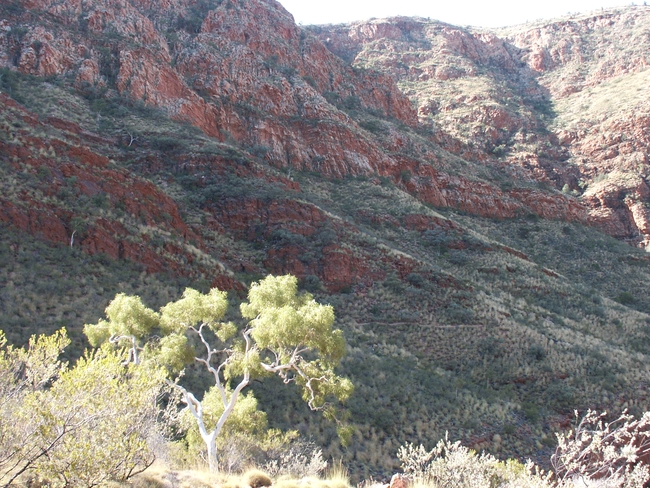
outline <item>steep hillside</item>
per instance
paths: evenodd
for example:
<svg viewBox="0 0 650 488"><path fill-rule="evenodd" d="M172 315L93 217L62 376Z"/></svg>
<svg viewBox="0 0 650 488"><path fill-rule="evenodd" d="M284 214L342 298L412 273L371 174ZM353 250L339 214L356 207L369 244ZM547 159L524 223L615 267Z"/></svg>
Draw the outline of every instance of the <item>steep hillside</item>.
<svg viewBox="0 0 650 488"><path fill-rule="evenodd" d="M588 209L589 221L611 235L645 247L650 243L648 199L648 105L642 94L647 76L650 12L647 7L632 7L493 31L466 29L428 20L402 18L370 21L343 26L326 26L310 28L331 50L359 67L375 68L396 78L400 87L417 105L421 123L431 125L446 148L480 167L488 166L509 176L506 186L518 181L542 182L573 196Z"/></svg>
<svg viewBox="0 0 650 488"><path fill-rule="evenodd" d="M1 326L12 341L25 341L29 333L68 326L75 341L70 356L78 355L85 346L80 326L99 319L107 302L119 291L140 294L153 307L177 297L184 286L228 288L234 306L250 282L270 273L292 273L322 301L332 303L350 346L343 370L358 387L348 406L357 431L349 449L341 448L331 425L308 413L294 392L271 383L255 387L274 426L298 428L354 469L357 476L393 472L397 447L405 441L432 443L446 432L474 447L509 456L547 458L553 444L552 432L569 424L574 408L648 409L650 261L647 254L586 224L597 224L619 238L639 242L637 219L648 197L641 193L643 174L633 164L594 165L593 175L578 161L579 151L602 150L592 129L582 127L571 109L586 103L585 121L639 111L643 96L611 103L619 82L631 94L645 78L640 71L558 97L511 34L478 33L419 19L376 21L345 27L298 29L289 13L273 0L222 1L162 0L59 1L19 0L0 4L0 299ZM580 144L559 135L575 131ZM637 142L646 133L639 121ZM240 320L233 305L230 318Z"/></svg>

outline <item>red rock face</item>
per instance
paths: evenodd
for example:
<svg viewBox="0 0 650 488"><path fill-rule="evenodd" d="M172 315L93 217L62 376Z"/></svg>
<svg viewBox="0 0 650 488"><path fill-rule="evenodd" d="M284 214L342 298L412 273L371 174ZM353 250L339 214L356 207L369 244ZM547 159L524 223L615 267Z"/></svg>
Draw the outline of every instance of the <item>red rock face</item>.
<svg viewBox="0 0 650 488"><path fill-rule="evenodd" d="M646 68L650 59L646 48L647 40L642 33L648 22L648 9L637 9L615 10L548 23L538 27L521 26L515 29L506 37L513 45L523 50L524 54L523 59L536 71L541 73L560 72L561 76L548 77L542 81L555 95L564 96L589 86L597 85L605 80L626 73L639 71ZM574 69L577 62L582 64L584 69L578 70Z"/></svg>
<svg viewBox="0 0 650 488"><path fill-rule="evenodd" d="M172 118L192 124L211 137L258 151L270 165L314 171L334 179L356 174L387 177L423 202L487 217L510 218L532 213L551 219L589 222L620 238L646 243L650 240L646 175L607 186L590 185L580 200L557 192L530 189L531 180L575 190L605 171L619 170L624 162L631 172L635 161L648 150L647 117L640 115L633 121L610 120L597 130L564 128L550 132L527 100L543 100L547 92L558 96L597 82L596 74L577 85L569 75L562 83L545 76L592 58L586 46L570 38L620 23L641 22L636 16L543 27L502 36L415 19L380 20L309 32L300 29L286 10L275 0L232 0L203 12L199 3L181 0L78 0L74 1L22 0L23 11L0 22L0 66L38 76L65 75L81 93L115 93L165 110ZM180 238L178 243L155 247L152 237L118 222L98 216L89 227L75 233L75 243L86 251L142 262L149 271L171 269L184 273L178 257L188 262L196 258L179 243L183 239L204 247L200 229L186 225L175 202L156 186L115 167L98 145L106 148L119 142L84 130L72 122L54 118L41 122L4 96L0 103L33 126L43 122L66 133L64 138L34 138L30 142L37 151L54 151L65 163L56 165L23 146L2 143L7 153L38 168L47 167L55 176L49 195L61 190L63 180L75 178L75 192L91 199L103 194L144 225L156 226ZM311 240L329 225L339 237L357 231L335 223L316 207L287 200L262 201L255 197L206 203L208 228L251 241L280 230ZM385 277L386 271L374 265L376 254L357 255L343 245L322 244L319 259L303 259L304 245L283 242L271 248L263 264L272 271L318 276L331 291ZM69 245L75 217L60 206L7 202L0 213L1 220L56 242ZM299 185L266 172L232 167L221 160L179 155L186 168L211 167L216 173L260 178L299 191ZM458 83L486 83L486 69L500 90L456 90L452 98L438 96L438 91ZM641 58L593 70L609 78L644 66ZM377 137L364 128L362 113L388 117L392 123ZM484 168L493 168L528 186L498 185L483 177ZM405 277L418 264L383 256L389 267ZM418 230L446 223L423 221L413 215L398 225ZM451 157L464 159L468 171L447 171ZM395 81L425 88L402 94ZM233 257L230 262L249 273L258 269ZM152 170L165 164L154 154L146 159ZM212 281L227 282L229 278L219 271L209 271ZM434 119L433 129L423 137L415 133Z"/></svg>
<svg viewBox="0 0 650 488"><path fill-rule="evenodd" d="M625 78L648 67L648 38L643 34L650 24L650 13L646 7L615 10L532 26L524 25L495 32L464 29L421 19L382 19L342 26L317 27L312 30L330 50L355 65L372 67L392 75L417 104L420 120L436 127L435 140L447 150L469 161L494 166L509 173L513 180L531 180L580 193L589 185L590 189L579 199L540 192L520 191L501 192L490 185L468 184L455 176L452 190L445 188L447 178L439 172L432 189L422 192L424 200L437 205L455 206L472 213L510 217L522 211L531 211L548 218L588 221L614 236L643 246L648 244L647 200L637 180L647 178L648 130L646 102L615 116L606 114L587 120L580 127L562 126L562 113L556 122L546 114L536 115L543 105L619 79L624 87L632 83ZM622 170L626 177L613 176L606 194L594 193L592 181ZM569 101L559 108L577 111L589 98L582 98L572 109ZM630 98L627 93L610 89L613 97ZM463 191L467 185L476 190L469 194ZM614 112L624 107L611 107Z"/></svg>
<svg viewBox="0 0 650 488"><path fill-rule="evenodd" d="M495 35L486 33L469 37L463 30L442 24L431 26L415 20L379 21L354 26L344 43L342 32L321 42L297 28L291 15L273 0L234 1L210 11L197 12L194 4L171 0L153 10L151 2L125 0L106 2L93 1L60 3L47 0L30 0L25 7L46 11L66 27L53 22L29 29L27 36L12 45L15 68L34 75L74 73L77 88L114 86L120 93L164 109L175 119L188 121L219 141L231 138L246 145L263 148L266 160L276 166L288 166L315 171L330 177L377 174L400 181L400 174L410 170L417 178L404 187L435 206L452 206L480 215L505 218L536 209L486 183L477 184L463 178L452 177L406 158L393 155L414 143L409 137L394 133L380 143L369 137L348 115L331 104L334 99L347 106L364 107L397 119L410 126L417 125L417 114L391 78L402 73L354 69L326 49L357 49L365 43L381 40L399 41L406 35L423 42L433 34L444 40L436 49L437 56L466 56L473 62L487 59L506 70L516 65L510 47ZM496 143L503 133L514 132L522 121L499 107L480 106L475 108L465 122L478 121L493 128L483 136ZM475 67L447 65L434 75L440 80L473 74ZM86 34L110 36L110 48L97 49ZM460 144L457 151L465 157L486 160L485 154ZM175 26L175 35L168 40L162 34L162 26ZM426 79L428 75L417 70L406 73L410 79ZM203 21L188 26L188 20L202 14ZM454 146L454 140L440 136L438 141ZM5 56L5 65L12 66L9 56Z"/></svg>
<svg viewBox="0 0 650 488"><path fill-rule="evenodd" d="M370 253L358 257L350 249L338 243L344 242L346 233L357 233L357 229L348 224L336 223L314 206L289 200L265 202L258 200L233 200L222 201L211 209L217 222L226 230L241 238L251 241L270 242L271 246L264 264L267 269L276 274L292 274L298 277L317 276L329 291L336 292L361 284L367 284L385 278L385 272L373 265L373 258ZM316 259L304 257L307 250L315 248L319 250L319 255ZM324 232L329 234L325 237L321 237ZM387 261L395 265L393 260Z"/></svg>
<svg viewBox="0 0 650 488"><path fill-rule="evenodd" d="M387 76L376 73L358 73L328 51L321 43L305 35L295 24L291 15L273 0L235 1L211 11L197 12L198 7L188 2L166 2L152 10L151 2L119 1L54 2L47 0L24 1L25 7L46 12L65 25L65 30L55 23L31 28L21 40L5 47L0 63L26 73L42 76L74 72L77 86L103 87L115 77L115 86L120 93L164 109L174 118L192 123L209 135L221 139L232 137L245 144L267 147L267 158L272 164L318 170L333 176L374 172L387 164L386 159L349 121L349 117L328 103L322 96L327 91L344 101L348 99L411 125L417 124L416 115L407 99ZM198 29L199 34L178 28L175 39L170 46L150 17L158 24ZM85 33L95 36L111 36L110 55L95 48L92 37L84 37ZM193 15L205 15L202 25L187 27L183 22ZM108 60L113 64L102 71ZM300 77L308 77L312 86Z"/></svg>
<svg viewBox="0 0 650 488"><path fill-rule="evenodd" d="M7 120L23 120L29 127L10 129L21 143L0 141L0 152L15 164L17 171L27 171L34 180L46 174L37 185L39 197L34 199L26 192L18 200L0 199L0 221L53 243L80 248L88 254L104 254L114 259L124 259L141 264L149 273L172 272L178 275L192 275L198 272L223 289L242 290L244 286L218 267L208 268L195 262L196 256L186 244L190 243L199 250L215 253L214 243L203 242L200 229L185 223L175 202L155 185L117 166L114 161L89 146L111 147L115 141L85 132L75 123L52 117L44 123L5 95L0 95L0 116ZM334 292L384 279L387 272L376 264L373 249L359 255L342 244L346 235L359 232L348 223L336 222L315 206L290 200L231 199L219 199L206 205L213 218L206 221L208 227L239 239L272 243L264 261L264 272L291 273L301 278L317 276L327 290ZM233 171L232 162L220 158L186 156L178 164L185 171L212 171L223 175ZM125 215L120 221L104 217L96 209L78 209L74 204L69 207L64 204L63 191L76 201L104 197L103 206L121 208ZM239 165L235 168L240 177L259 178L299 192L300 186L285 178L269 176L253 167ZM234 270L258 273L262 270L246 262L239 262L235 255L226 259ZM397 259L383 252L382 264L400 270L405 267L404 258ZM60 130L60 137L33 137L31 129L42 131L46 126ZM147 165L148 171L157 172L165 164L154 154L149 154ZM304 239L303 243L293 244L278 237L278 231ZM304 254L314 247L315 240L319 240L319 257L306 260ZM421 226L434 225L450 226L447 221L427 221L415 219ZM155 244L156 232L166 236L162 244ZM408 265L409 272L418 264L414 262Z"/></svg>
<svg viewBox="0 0 650 488"><path fill-rule="evenodd" d="M188 274L178 259L193 260L192 254L181 246L171 250L151 245L150 238L145 232L147 227L159 229L181 241L193 241L199 248L203 246L200 236L183 221L176 203L155 185L118 167L105 156L92 150L88 145L100 142L115 143L99 136L85 133L76 124L51 118L44 124L5 95L0 94L0 113L5 120L23 120L29 128L10 128L18 142L0 140L0 151L16 170L34 180L31 187L36 193L28 188L11 201L5 197L0 202L0 221L57 244L79 247L89 254L103 253L115 259L127 259L141 264L150 272L172 270L180 275ZM89 202L96 201L99 208L119 207L126 216L131 216L128 224L104 218L100 209L86 209L78 203L84 200ZM50 124L62 131L63 138L31 135L30 128L41 131ZM220 274L219 270L206 270L208 275L216 279ZM78 145L69 141L76 140L84 145Z"/></svg>

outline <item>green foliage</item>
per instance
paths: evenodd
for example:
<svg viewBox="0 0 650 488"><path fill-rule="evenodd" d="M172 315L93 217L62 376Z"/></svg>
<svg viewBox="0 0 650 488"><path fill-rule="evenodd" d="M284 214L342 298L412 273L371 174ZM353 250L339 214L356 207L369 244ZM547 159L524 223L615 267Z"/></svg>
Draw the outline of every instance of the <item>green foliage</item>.
<svg viewBox="0 0 650 488"><path fill-rule="evenodd" d="M174 137L164 136L161 137L157 137L151 138L150 142L150 146L154 149L165 152L177 152L187 148L183 140Z"/></svg>
<svg viewBox="0 0 650 488"><path fill-rule="evenodd" d="M42 442L40 431L52 429L51 422L34 414L29 406L31 398L43 391L47 386L57 379L66 366L58 359L63 350L70 342L64 329L50 336L32 336L26 348L17 348L8 344L4 332L0 331L0 453L0 482L8 486L20 473L35 468L46 444Z"/></svg>
<svg viewBox="0 0 650 488"><path fill-rule="evenodd" d="M80 359L74 368L64 372L50 390L38 392L26 400L25 405L33 416L48 420L39 432L44 445L55 442L61 432L70 431L72 435L63 436L46 458L37 463L37 472L54 486L94 486L107 479L125 480L151 465L155 457L149 448L148 441L156 432L157 407L156 400L161 390L164 377L162 371L135 365L123 366L123 354L104 348Z"/></svg>
<svg viewBox="0 0 650 488"><path fill-rule="evenodd" d="M0 398L9 399L25 391L36 391L45 387L58 376L59 372L65 367L65 363L60 361L59 357L63 351L71 342L64 328L50 336L40 335L31 337L26 348L17 348L8 344L4 332L0 330L0 374L3 380Z"/></svg>
<svg viewBox="0 0 650 488"><path fill-rule="evenodd" d="M631 305L635 303L637 301L635 297L629 292L623 292L619 294L618 294L615 300L624 305Z"/></svg>
<svg viewBox="0 0 650 488"><path fill-rule="evenodd" d="M177 373L187 364L195 360L206 367L214 379L214 386L206 392L201 401L177 382L175 386L180 391L187 406L186 421L194 426L188 429L187 441L192 451L205 444L211 469L216 469L216 447L222 444L222 439L240 434L260 433L266 431L266 416L257 410L257 402L252 394L241 394L252 378L275 373L288 382L294 380L303 388L303 397L313 409L326 409L327 415L334 419L333 409L326 401L333 396L343 400L352 394L352 384L348 379L337 376L334 370L345 353L345 342L341 330L333 330L334 314L332 307L318 304L309 293L297 294L297 280L294 276L269 277L251 286L248 303L241 304L242 316L250 319L249 328L243 331L243 340L234 339L238 328L231 322L220 322L228 309L227 294L215 288L204 294L188 287L180 299L163 306L158 314L145 307L139 298L118 294L105 310L109 321L101 320L96 325L86 325L85 330L94 345L109 341L116 344L122 337L130 340L129 362L163 365L167 374ZM188 339L192 336L198 337L204 354L197 353Z"/></svg>
<svg viewBox="0 0 650 488"><path fill-rule="evenodd" d="M251 437L261 442L268 436L268 423L266 414L258 409L258 402L253 393L249 392L240 396L236 401L233 411L229 416L217 441L217 447L223 447L233 439L240 435ZM204 422L208 431L213 431L224 412L224 403L219 389L214 385L205 394L202 400ZM185 438L188 445L189 452L197 454L204 453L206 446L201 436L195 420L187 409L182 412L181 425L186 429L187 433ZM232 397L232 390L226 389L226 395L229 401Z"/></svg>
<svg viewBox="0 0 650 488"><path fill-rule="evenodd" d="M187 365L193 362L196 355L196 351L191 345L186 335L177 333L172 333L161 338L159 343L150 345L151 348L155 348L152 352L158 363L167 368L172 373L179 373Z"/></svg>
<svg viewBox="0 0 650 488"><path fill-rule="evenodd" d="M0 481L10 484L18 476L28 471L36 473L51 486L93 486L107 479L125 480L150 465L155 458L147 443L163 424L157 424L158 412L156 401L163 385L164 376L161 370L132 365L125 367L123 354L105 348L81 358L72 369L57 359L69 341L64 329L52 335L33 337L27 348L17 348L7 345L4 334L0 332L0 444Z"/></svg>
<svg viewBox="0 0 650 488"><path fill-rule="evenodd" d="M221 334L219 338L223 341L230 339L236 331L230 324L219 327L218 321L223 317L228 307L227 294L215 288L206 294L202 294L196 290L188 288L183 294L182 298L165 306L161 309L161 323L165 332L179 332L200 323L204 323L216 332Z"/></svg>
<svg viewBox="0 0 650 488"><path fill-rule="evenodd" d="M251 335L261 349L267 349L287 355L296 346L307 347L318 352L324 360L333 363L339 362L345 353L345 343L341 330L332 330L334 319L334 312L331 306L318 304L309 293L297 295L297 279L291 275L280 277L269 277L262 281L251 285L249 293L249 302L241 305L241 312L244 317L251 319Z"/></svg>
<svg viewBox="0 0 650 488"><path fill-rule="evenodd" d="M384 134L387 132L387 128L380 121L371 119L372 120L365 120L358 123L363 128L375 134Z"/></svg>
<svg viewBox="0 0 650 488"><path fill-rule="evenodd" d="M106 326L111 334L118 336L123 335L130 336L132 335L141 338L148 334L159 322L159 316L152 310L144 306L139 296L130 296L120 293L115 298L108 306L105 311L106 315L109 320Z"/></svg>

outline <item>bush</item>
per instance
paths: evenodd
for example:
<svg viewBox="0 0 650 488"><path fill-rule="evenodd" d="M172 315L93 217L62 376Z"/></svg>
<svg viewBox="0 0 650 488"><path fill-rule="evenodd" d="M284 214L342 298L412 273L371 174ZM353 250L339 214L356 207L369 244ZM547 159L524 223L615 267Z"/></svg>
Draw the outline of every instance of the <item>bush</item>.
<svg viewBox="0 0 650 488"><path fill-rule="evenodd" d="M439 227L434 228L426 230L422 235L424 239L426 244L432 247L442 247L448 244L452 240L445 230Z"/></svg>
<svg viewBox="0 0 650 488"><path fill-rule="evenodd" d="M354 95L350 95L344 99L342 103L343 107L344 108L348 110L357 110L361 108L362 104L361 100L358 96Z"/></svg>
<svg viewBox="0 0 650 488"><path fill-rule="evenodd" d="M650 412L646 412L640 421L625 413L612 422L605 422L605 414L599 414L590 410L579 423L574 432L558 435L558 447L551 459L552 465L561 484L570 483L579 478L584 486L592 486L592 482L597 482L598 486L615 487L643 487L650 478L649 467L640 460L650 457Z"/></svg>
<svg viewBox="0 0 650 488"><path fill-rule="evenodd" d="M636 299L631 293L627 292L622 292L616 297L616 301L624 305L631 305L635 303Z"/></svg>
<svg viewBox="0 0 650 488"><path fill-rule="evenodd" d="M556 381L550 384L546 392L547 403L556 405L561 408L570 408L574 404L575 396L575 389L569 385L561 381Z"/></svg>
<svg viewBox="0 0 650 488"><path fill-rule="evenodd" d="M545 359L547 353L543 346L536 344L535 344L529 347L528 354L533 360L538 361Z"/></svg>
<svg viewBox="0 0 650 488"><path fill-rule="evenodd" d="M650 455L650 411L638 421L625 413L611 423L604 422L605 415L589 411L579 423L574 432L558 435L558 447L551 460L555 473L544 474L529 460L525 465L515 460L500 461L490 454L478 454L457 442L453 443L446 438L442 440L430 451L425 448L408 443L399 449L398 456L405 474L416 486L436 488L572 488L576 486L612 488L642 488L650 479L648 468L642 461ZM307 444L298 444L281 451L280 456L265 466L265 471L274 476L312 477L323 471L326 465L322 458L322 452ZM270 478L268 474L255 470L247 473L242 477L242 482L254 488L269 486ZM307 478L299 486L332 486L331 482ZM281 478L277 484L287 488L294 488L298 486L296 482ZM506 426L503 433L515 433L515 426Z"/></svg>
<svg viewBox="0 0 650 488"><path fill-rule="evenodd" d="M322 283L319 277L315 275L307 275L303 281L303 286L307 291L314 292L322 291L323 287Z"/></svg>
<svg viewBox="0 0 650 488"><path fill-rule="evenodd" d="M153 463L155 455L151 448L151 441L160 435L165 424L156 422L160 417L156 401L162 392L163 379L158 369L139 367L124 367L122 354L104 350L90 353L78 360L74 368L69 368L57 358L69 342L64 329L51 336L32 337L26 350L7 346L4 336L0 331L0 450L0 481L8 486L12 484L21 473L31 472L48 481L48 486L95 486L110 479L123 481L141 472Z"/></svg>
<svg viewBox="0 0 650 488"><path fill-rule="evenodd" d="M275 246L281 248L291 246L306 247L308 243L307 239L303 235L297 234L285 229L279 228L280 229L275 229L271 232L268 240Z"/></svg>
<svg viewBox="0 0 650 488"><path fill-rule="evenodd" d="M244 483L252 488L259 488L268 487L272 485L273 483L271 479L267 474L262 471L255 469L253 469L248 471L243 475L242 479Z"/></svg>
<svg viewBox="0 0 650 488"><path fill-rule="evenodd" d="M185 142L176 138L172 137L155 137L150 140L150 145L153 149L165 152L174 152L182 150L185 148Z"/></svg>
<svg viewBox="0 0 650 488"><path fill-rule="evenodd" d="M265 471L274 477L285 476L292 476L298 478L304 478L310 476L316 476L323 472L327 467L327 463L323 458L321 449L311 442L296 442L292 444L275 450L267 452L268 458L263 467Z"/></svg>
<svg viewBox="0 0 650 488"><path fill-rule="evenodd" d="M380 122L376 120L369 120L365 121L358 122L360 126L370 132L376 134L382 134L387 132L386 127Z"/></svg>
<svg viewBox="0 0 650 488"><path fill-rule="evenodd" d="M403 284L399 278L393 273L392 273L384 280L383 284L386 288L394 293L401 293L403 290Z"/></svg>
<svg viewBox="0 0 650 488"><path fill-rule="evenodd" d="M524 402L522 405L522 410L524 415L530 422L535 422L540 418L539 407L537 404L529 402Z"/></svg>
<svg viewBox="0 0 650 488"><path fill-rule="evenodd" d="M426 280L422 275L415 273L410 273L406 278L406 280L414 286L418 288L422 287L426 284Z"/></svg>
<svg viewBox="0 0 650 488"><path fill-rule="evenodd" d="M399 449L398 454L404 473L412 479L417 484L429 487L470 487L474 488L527 487L552 487L548 478L540 475L533 464L529 462L525 465L513 460L501 462L491 455L482 453L478 454L461 445L460 442L451 443L447 438L440 441L433 450L428 451L421 445L416 447L412 444L407 444Z"/></svg>

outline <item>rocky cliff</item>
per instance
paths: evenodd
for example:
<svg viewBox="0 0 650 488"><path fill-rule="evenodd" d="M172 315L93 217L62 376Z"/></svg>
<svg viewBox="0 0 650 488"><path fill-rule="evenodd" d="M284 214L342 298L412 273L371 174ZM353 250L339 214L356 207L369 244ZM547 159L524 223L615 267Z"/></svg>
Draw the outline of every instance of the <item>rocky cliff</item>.
<svg viewBox="0 0 650 488"><path fill-rule="evenodd" d="M639 94L645 85L648 47L647 28L650 21L650 11L645 7L604 11L535 25L531 24L495 31L461 28L430 20L401 18L369 21L342 26L319 26L309 28L332 51L356 66L373 68L393 76L402 90L417 104L420 122L431 124L446 149L466 159L506 172L511 180L545 182L576 196L574 205L586 207L590 222L614 236L644 246L649 244L647 206L647 104ZM607 177L608 185L599 184Z"/></svg>
<svg viewBox="0 0 650 488"><path fill-rule="evenodd" d="M452 176L445 170L446 150L473 162L489 159L489 150L516 135L541 126L530 113L516 114L498 107L479 106L470 110L464 94L454 102L464 114L454 121L455 130L424 137L378 122L377 116L414 129L419 123L411 102L392 80L404 78L403 68L371 70L351 66L326 48L349 59L349 50L369 41L388 44L403 35L425 39L422 22L412 21L357 26L337 51L337 40L329 37L321 41L296 26L291 15L276 2L259 0L252 2L140 2L136 1L16 2L2 25L5 35L0 44L0 63L14 70L40 76L67 76L80 92L99 97L121 96L163 109L174 119L191 123L219 141L235 141L276 167L293 167L335 177L360 174L386 176L433 205L455 207L474 214L504 218L531 212L557 219L586 220L586 213L580 201L558 194L542 195L537 191L506 191L473 170ZM472 64L496 65L513 73L518 63L510 45L490 33L475 38L450 25L440 29L440 46L430 53L445 59L441 66L407 69L409 80L452 80L477 70ZM524 176L534 182L551 178L575 181L575 176L548 169L553 164L535 154L518 154L516 166L525 168ZM543 97L541 89L532 81L526 89L532 97ZM431 109L436 102L429 99L418 107L421 114ZM456 132L476 125L464 139ZM408 172L414 177L406 184L400 176ZM408 66L409 60L404 58L393 66ZM394 58L399 48L385 48ZM423 55L411 53L411 61Z"/></svg>

